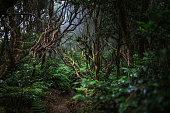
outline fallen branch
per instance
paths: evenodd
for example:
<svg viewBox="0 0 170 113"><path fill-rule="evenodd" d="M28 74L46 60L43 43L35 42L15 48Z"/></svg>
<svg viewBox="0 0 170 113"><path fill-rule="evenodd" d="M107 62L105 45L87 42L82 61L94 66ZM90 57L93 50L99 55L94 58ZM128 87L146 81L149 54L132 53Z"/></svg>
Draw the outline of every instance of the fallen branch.
<svg viewBox="0 0 170 113"><path fill-rule="evenodd" d="M145 84L143 84L139 86L136 90L131 93L129 97L124 101L127 102L128 102L131 98L139 89L143 88Z"/></svg>

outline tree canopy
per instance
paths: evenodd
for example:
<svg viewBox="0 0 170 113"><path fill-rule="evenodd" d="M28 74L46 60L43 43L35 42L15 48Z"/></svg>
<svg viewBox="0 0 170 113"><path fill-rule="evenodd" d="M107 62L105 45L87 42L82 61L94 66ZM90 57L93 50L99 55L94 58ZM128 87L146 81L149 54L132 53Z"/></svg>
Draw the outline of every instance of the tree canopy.
<svg viewBox="0 0 170 113"><path fill-rule="evenodd" d="M1 0L0 3L0 90L0 112L5 113L83 113L152 113L166 113L169 109L170 92L169 60L170 14L170 0L11 0Z"/></svg>

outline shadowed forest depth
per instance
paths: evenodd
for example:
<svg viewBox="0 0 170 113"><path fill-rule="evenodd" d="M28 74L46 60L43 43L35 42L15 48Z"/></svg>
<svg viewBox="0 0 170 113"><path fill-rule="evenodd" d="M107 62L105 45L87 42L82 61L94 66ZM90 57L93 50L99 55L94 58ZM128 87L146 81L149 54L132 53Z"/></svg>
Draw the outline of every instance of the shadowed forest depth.
<svg viewBox="0 0 170 113"><path fill-rule="evenodd" d="M0 113L168 113L170 105L170 91L169 60L170 48L169 44L170 34L170 0L0 0Z"/></svg>

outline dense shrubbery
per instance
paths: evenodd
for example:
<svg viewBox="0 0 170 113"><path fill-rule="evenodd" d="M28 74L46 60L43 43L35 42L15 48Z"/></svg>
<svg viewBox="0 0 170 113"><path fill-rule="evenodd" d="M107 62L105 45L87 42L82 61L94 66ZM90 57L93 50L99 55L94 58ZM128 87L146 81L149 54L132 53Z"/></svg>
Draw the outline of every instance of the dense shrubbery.
<svg viewBox="0 0 170 113"><path fill-rule="evenodd" d="M24 113L25 112L27 113L30 107L31 108L33 104L34 103L40 101L41 95L42 97L45 93L42 91L45 89L47 89L48 85L48 84L40 79L36 79L32 77L31 77L29 68L26 67L26 63L23 69L22 67L23 70L18 70L10 75L10 77L9 77L5 80L0 83L1 93L0 92L1 103L1 107L4 107L4 109L7 113L10 112Z"/></svg>
<svg viewBox="0 0 170 113"><path fill-rule="evenodd" d="M139 28L139 33L147 37L148 41L152 40L151 47L148 51L143 53L143 57L140 57L137 53L133 57L133 64L129 67L121 67L122 76L117 80L115 73L110 74L109 79L105 79L101 81L97 81L89 78L84 78L81 82L81 87L76 89L79 91L83 91L88 93L81 93L73 97L73 99L78 99L83 102L87 103L87 109L89 109L88 105L91 106L90 109L91 111L98 110L98 112L103 111L107 113L138 113L136 112L143 113L152 113L150 112L159 113L164 113L168 111L168 107L170 104L169 100L170 98L169 88L170 78L168 74L168 65L167 61L168 55L170 50L166 47L159 47L162 45L158 45L160 40L167 46L168 45L164 42L168 42L168 35L167 26L169 25L164 25L164 22L161 17L164 15L165 20L168 18L169 10L168 10L151 13L156 16L153 20L147 23L139 22L140 27ZM153 36L158 37L160 38L151 39ZM113 69L113 71L115 70L117 69Z"/></svg>
<svg viewBox="0 0 170 113"><path fill-rule="evenodd" d="M169 92L168 94L169 89L168 87L169 83L169 79L168 74L164 69L164 67L159 67L158 60L154 53L150 52L144 54L147 55L141 59L135 55L135 59L134 64L131 68L122 68L123 71L124 69L124 75L122 75L117 81L115 75L110 75L110 80L100 81L93 80L89 78L84 78L81 82L80 80L81 86L81 87L76 89L79 91L87 91L87 93L85 94L79 94L73 97L75 99L79 98L82 101L84 101L88 103L90 102L92 106L91 110L95 110L104 111L108 113L116 112L123 113L149 112L166 112L170 103L169 102ZM128 73L130 76L130 78L127 77ZM161 104L162 106L159 105Z"/></svg>
<svg viewBox="0 0 170 113"><path fill-rule="evenodd" d="M169 70L168 64L170 49L169 50L170 22L170 10L166 0L145 0L137 1L133 0L129 1L125 0L72 0L66 1L62 8L57 9L61 4L53 0L38 1L35 5L31 0L27 4L25 0L21 0L10 10L11 14L0 17L0 37L0 68L0 112L5 113L49 113L43 101L46 96L54 96L58 90L68 96L73 96L73 102L78 109L72 112L84 113L99 112L110 113L163 113L167 112L170 105L170 91L169 87L170 83ZM29 11L30 3L36 6L38 4L44 5L36 10ZM75 26L73 25L80 20L80 23ZM32 14L29 18L25 13ZM62 30L63 26L69 29ZM39 14L35 18L31 16ZM55 92L49 92L50 88ZM23 12L23 16L18 13ZM68 23L68 28L64 25ZM42 3L50 2L47 4L41 4ZM84 15L86 18L81 20ZM77 19L75 23L74 17ZM89 14L84 14L89 11ZM82 23L82 26L77 26ZM69 33L74 28L73 32ZM61 18L59 16L61 12Z"/></svg>
<svg viewBox="0 0 170 113"><path fill-rule="evenodd" d="M57 59L55 60L49 60L47 61L45 67L44 65L44 70L42 72L44 77L44 81L45 81L49 84L51 84L51 88L52 87L56 89L62 90L62 91L66 92L71 90L71 80L69 78L73 76L73 74L72 69L67 66L65 66L65 65L61 63L61 59Z"/></svg>
<svg viewBox="0 0 170 113"><path fill-rule="evenodd" d="M31 109L36 112L45 112L45 106L41 101L41 97L42 97L46 94L45 89L50 88L54 88L60 90L64 92L67 92L71 90L71 86L69 77L73 75L71 71L68 67L61 64L56 64L56 60L48 60L44 67L46 69L42 70L41 69L40 62L36 67L36 72L33 77L32 75L33 67L31 63L26 63L21 66L17 68L17 70L12 72L8 75L6 80L1 80L0 85L0 91L1 89L0 96L0 104L4 109L4 113L7 112L25 113L30 112L29 110ZM58 63L60 59L57 59Z"/></svg>

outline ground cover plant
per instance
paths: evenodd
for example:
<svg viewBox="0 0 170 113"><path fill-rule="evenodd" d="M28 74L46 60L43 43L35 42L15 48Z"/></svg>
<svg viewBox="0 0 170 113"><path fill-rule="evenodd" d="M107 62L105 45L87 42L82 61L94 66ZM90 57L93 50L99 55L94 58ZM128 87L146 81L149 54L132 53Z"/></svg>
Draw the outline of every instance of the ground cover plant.
<svg viewBox="0 0 170 113"><path fill-rule="evenodd" d="M169 0L142 0L138 1L134 0L64 0L19 0L7 1L1 0L0 3L0 90L0 113L165 113L169 111L170 89L169 62L169 55L170 51L169 47L170 27L170 4Z"/></svg>

